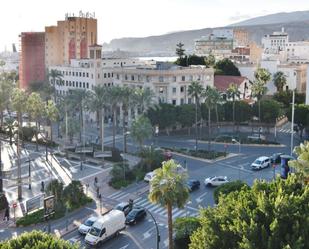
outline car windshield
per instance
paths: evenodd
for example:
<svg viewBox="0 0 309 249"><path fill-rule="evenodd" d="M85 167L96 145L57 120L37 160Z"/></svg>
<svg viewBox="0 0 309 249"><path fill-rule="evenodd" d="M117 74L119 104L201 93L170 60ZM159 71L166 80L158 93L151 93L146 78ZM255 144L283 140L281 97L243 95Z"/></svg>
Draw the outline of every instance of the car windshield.
<svg viewBox="0 0 309 249"><path fill-rule="evenodd" d="M87 219L84 223L84 225L88 226L92 226L94 222L93 220Z"/></svg>
<svg viewBox="0 0 309 249"><path fill-rule="evenodd" d="M136 216L139 211L140 210L132 210L128 215L129 218L132 218Z"/></svg>
<svg viewBox="0 0 309 249"><path fill-rule="evenodd" d="M261 164L261 161L259 160L255 160L254 163L257 164Z"/></svg>
<svg viewBox="0 0 309 249"><path fill-rule="evenodd" d="M95 227L92 227L89 233L94 236L98 237L100 234L100 232L101 230Z"/></svg>

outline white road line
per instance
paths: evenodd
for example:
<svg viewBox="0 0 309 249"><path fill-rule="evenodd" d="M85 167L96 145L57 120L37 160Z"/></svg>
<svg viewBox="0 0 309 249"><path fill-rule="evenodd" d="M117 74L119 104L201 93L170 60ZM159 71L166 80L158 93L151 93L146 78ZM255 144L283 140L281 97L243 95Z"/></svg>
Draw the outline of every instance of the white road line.
<svg viewBox="0 0 309 249"><path fill-rule="evenodd" d="M138 201L134 204L136 204L142 206L144 206L142 205L148 202L148 200L144 199L143 199Z"/></svg>
<svg viewBox="0 0 309 249"><path fill-rule="evenodd" d="M113 198L119 200L124 198L128 196L129 195L131 194L129 193L123 193L123 194L118 196L115 198Z"/></svg>
<svg viewBox="0 0 309 249"><path fill-rule="evenodd" d="M117 195L121 193L122 193L122 191L118 191L114 193L106 197L111 198L112 198Z"/></svg>
<svg viewBox="0 0 309 249"><path fill-rule="evenodd" d="M187 206L185 207L194 211L199 211L199 209L189 206Z"/></svg>
<svg viewBox="0 0 309 249"><path fill-rule="evenodd" d="M147 208L152 207L156 204L153 204L149 202L148 203L143 205L143 207L149 209Z"/></svg>
<svg viewBox="0 0 309 249"><path fill-rule="evenodd" d="M185 210L178 210L178 212L176 212L173 214L173 218L176 218L185 213Z"/></svg>
<svg viewBox="0 0 309 249"><path fill-rule="evenodd" d="M155 212L160 209L161 209L161 206L155 205L154 207L150 208L149 209L150 212Z"/></svg>
<svg viewBox="0 0 309 249"><path fill-rule="evenodd" d="M208 194L208 192L206 192L204 193L194 200L197 200L195 201L199 203L202 202L204 196Z"/></svg>

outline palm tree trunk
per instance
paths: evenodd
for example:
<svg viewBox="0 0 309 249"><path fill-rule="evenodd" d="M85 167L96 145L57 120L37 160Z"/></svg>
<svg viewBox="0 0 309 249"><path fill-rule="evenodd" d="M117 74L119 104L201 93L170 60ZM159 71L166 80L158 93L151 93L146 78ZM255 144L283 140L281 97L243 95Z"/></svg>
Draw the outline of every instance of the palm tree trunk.
<svg viewBox="0 0 309 249"><path fill-rule="evenodd" d="M115 148L115 136L116 122L116 108L113 108L113 148Z"/></svg>
<svg viewBox="0 0 309 249"><path fill-rule="evenodd" d="M235 100L233 100L233 125L235 131Z"/></svg>
<svg viewBox="0 0 309 249"><path fill-rule="evenodd" d="M259 123L261 123L261 115L260 104L260 100L258 100L258 107L259 119Z"/></svg>
<svg viewBox="0 0 309 249"><path fill-rule="evenodd" d="M4 120L3 115L3 110L1 110L1 123L0 124L2 130L3 127L3 118Z"/></svg>
<svg viewBox="0 0 309 249"><path fill-rule="evenodd" d="M103 153L104 151L104 121L105 111L103 107L101 113L100 117L101 115L101 121L100 119L101 123L101 127L100 125L101 129L100 133L101 137L101 149Z"/></svg>
<svg viewBox="0 0 309 249"><path fill-rule="evenodd" d="M82 107L81 105L80 114L80 139L79 137L80 143L82 142L82 138L83 124L83 112Z"/></svg>
<svg viewBox="0 0 309 249"><path fill-rule="evenodd" d="M168 224L168 229L169 245L169 249L173 249L173 232L172 215L172 206L169 202L167 205Z"/></svg>
<svg viewBox="0 0 309 249"><path fill-rule="evenodd" d="M208 151L210 151L211 147L211 136L210 138L211 130L211 115L210 106L208 109Z"/></svg>
<svg viewBox="0 0 309 249"><path fill-rule="evenodd" d="M52 121L49 121L50 127L50 139L51 143L53 140L53 132L52 125ZM58 135L59 133L59 128L58 130ZM59 124L58 123L58 125L59 125Z"/></svg>
<svg viewBox="0 0 309 249"><path fill-rule="evenodd" d="M195 100L196 104L195 102L195 151L197 151L198 143L198 134L197 121L197 117L198 119L197 114L198 114L197 111L198 107L197 104L197 100Z"/></svg>
<svg viewBox="0 0 309 249"><path fill-rule="evenodd" d="M35 133L36 143L36 151L39 151L38 146L38 136L39 132L38 127L38 123L36 120L35 125L36 129ZM46 139L47 141L47 138Z"/></svg>

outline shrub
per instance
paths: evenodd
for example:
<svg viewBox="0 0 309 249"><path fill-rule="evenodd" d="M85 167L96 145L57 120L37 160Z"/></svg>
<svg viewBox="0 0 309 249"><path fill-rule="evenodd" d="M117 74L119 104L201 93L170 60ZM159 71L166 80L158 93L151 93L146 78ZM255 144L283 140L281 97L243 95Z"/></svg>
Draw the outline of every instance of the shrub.
<svg viewBox="0 0 309 249"><path fill-rule="evenodd" d="M40 223L44 221L44 209L39 209L41 210L38 210L29 214L27 214L23 217L22 217L16 221L16 225L19 226L27 226L32 224L36 224Z"/></svg>
<svg viewBox="0 0 309 249"><path fill-rule="evenodd" d="M216 204L217 204L219 200L219 197L222 193L222 195L226 195L230 193L235 191L239 191L243 188L250 188L247 183L243 182L239 180L231 182L222 185L216 188L214 192L214 199Z"/></svg>
<svg viewBox="0 0 309 249"><path fill-rule="evenodd" d="M111 157L108 157L104 158L108 161L115 162L122 162L123 160L122 156L121 158L120 150L116 148L113 148L111 149L112 155Z"/></svg>
<svg viewBox="0 0 309 249"><path fill-rule="evenodd" d="M174 239L175 243L175 248L178 249L186 249L190 248L188 246L190 242L190 237L193 233L195 231L200 227L201 227L200 220L196 217L184 217L180 218L177 218L174 223L174 227L175 235Z"/></svg>
<svg viewBox="0 0 309 249"><path fill-rule="evenodd" d="M6 241L0 242L0 248L12 249L29 248L33 249L50 248L72 249L78 249L79 247L77 244L73 245L68 242L61 239L58 239L54 236L50 234L44 233L40 231L33 231L29 233L26 233L28 232L22 234L15 238Z"/></svg>

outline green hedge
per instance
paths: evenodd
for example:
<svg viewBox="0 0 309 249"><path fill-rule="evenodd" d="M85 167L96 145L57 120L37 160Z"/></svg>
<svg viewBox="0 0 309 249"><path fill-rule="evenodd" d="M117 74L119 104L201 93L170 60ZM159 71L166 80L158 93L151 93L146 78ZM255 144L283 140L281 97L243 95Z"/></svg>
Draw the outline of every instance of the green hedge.
<svg viewBox="0 0 309 249"><path fill-rule="evenodd" d="M177 218L174 223L174 227L175 235L174 239L175 243L175 249L188 249L189 247L190 241L190 237L193 233L195 231L201 226L199 218L195 217L183 217L181 218Z"/></svg>
<svg viewBox="0 0 309 249"><path fill-rule="evenodd" d="M197 151L193 150L186 149L182 148L165 148L165 149L176 152L191 156L196 157L202 158L205 159L215 159L219 157L227 156L228 153L224 152L216 151L198 150Z"/></svg>
<svg viewBox="0 0 309 249"><path fill-rule="evenodd" d="M40 223L44 221L44 209L41 209L39 210L29 214L27 214L23 217L17 220L16 223L17 226L27 226L32 224L36 224Z"/></svg>
<svg viewBox="0 0 309 249"><path fill-rule="evenodd" d="M250 188L248 184L239 180L231 182L230 182L217 187L214 192L214 198L216 205L219 201L219 197L222 193L222 195L226 195L230 193L235 191L239 191L243 188Z"/></svg>

